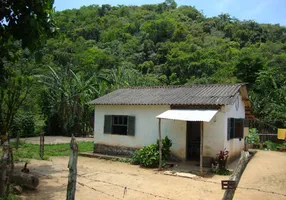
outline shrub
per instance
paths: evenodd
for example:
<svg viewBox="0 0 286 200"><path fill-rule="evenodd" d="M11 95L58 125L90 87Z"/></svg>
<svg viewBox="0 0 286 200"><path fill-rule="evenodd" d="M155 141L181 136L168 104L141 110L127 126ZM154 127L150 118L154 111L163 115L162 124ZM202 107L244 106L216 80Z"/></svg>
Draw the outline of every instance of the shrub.
<svg viewBox="0 0 286 200"><path fill-rule="evenodd" d="M258 132L256 128L252 128L249 130L249 134L246 138L246 140L248 144L252 144L256 145L260 143L260 140Z"/></svg>
<svg viewBox="0 0 286 200"><path fill-rule="evenodd" d="M163 140L162 138L162 160L168 160L169 156L170 158L170 153L171 153L170 149L172 145L172 141L166 136ZM157 140L157 147L159 151L159 140Z"/></svg>
<svg viewBox="0 0 286 200"><path fill-rule="evenodd" d="M229 170L227 169L216 169L214 172L219 175L229 175L233 173Z"/></svg>
<svg viewBox="0 0 286 200"><path fill-rule="evenodd" d="M228 152L225 148L224 150L220 150L218 154L216 156L216 158L215 158L213 163L212 164L213 171L218 174L223 175L223 174L228 172L225 172L229 170L226 170L226 165L228 157L229 151Z"/></svg>
<svg viewBox="0 0 286 200"><path fill-rule="evenodd" d="M269 141L265 141L264 144L265 145L267 149L269 149L273 151L276 151L278 149L276 148L280 146L280 144L278 144L268 140Z"/></svg>
<svg viewBox="0 0 286 200"><path fill-rule="evenodd" d="M147 146L146 146L141 149L134 152L132 156L131 163L134 164L139 165L143 167L149 168L153 168L158 167L159 163L159 141L156 142L158 143ZM169 157L170 155L170 148L172 145L172 143L170 139L166 136L162 141L162 164L164 165Z"/></svg>
<svg viewBox="0 0 286 200"><path fill-rule="evenodd" d="M14 118L11 130L12 135L10 136L12 137L16 137L18 132L20 132L20 136L25 137L34 136L35 131L35 127L34 116L30 113L27 113L19 115Z"/></svg>
<svg viewBox="0 0 286 200"><path fill-rule="evenodd" d="M34 134L35 129L35 125L34 118L32 114L28 114L24 116L22 116L21 126L22 124L22 136L33 136Z"/></svg>

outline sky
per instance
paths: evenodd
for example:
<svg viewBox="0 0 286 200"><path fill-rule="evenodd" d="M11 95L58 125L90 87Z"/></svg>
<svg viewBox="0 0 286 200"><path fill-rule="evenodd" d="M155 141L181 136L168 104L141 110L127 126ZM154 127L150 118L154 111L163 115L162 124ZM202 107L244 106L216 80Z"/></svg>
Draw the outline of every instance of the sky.
<svg viewBox="0 0 286 200"><path fill-rule="evenodd" d="M285 26L286 26L286 0L176 0L178 6L185 5L190 5L195 7L199 10L203 12L205 16L209 17L216 16L222 13L226 13L241 20L255 20L256 22L263 23L279 24ZM79 8L84 5L86 6L94 4L100 5L105 4L109 4L114 6L119 5L133 5L152 4L156 4L164 2L166 0L55 0L54 6L57 11L68 9Z"/></svg>

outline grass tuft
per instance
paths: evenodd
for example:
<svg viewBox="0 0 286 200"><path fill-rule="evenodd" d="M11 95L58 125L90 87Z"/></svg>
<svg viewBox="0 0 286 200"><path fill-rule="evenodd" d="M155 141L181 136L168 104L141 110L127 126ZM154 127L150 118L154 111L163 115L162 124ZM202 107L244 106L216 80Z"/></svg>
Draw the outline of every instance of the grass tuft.
<svg viewBox="0 0 286 200"><path fill-rule="evenodd" d="M14 160L19 162L20 161L29 162L29 161L24 159L35 159L42 160L39 153L40 151L40 145L36 144L32 144L21 142L17 151L15 147L15 142L11 142L13 149ZM71 144L68 143L64 144L46 144L44 147L44 156L43 160L47 160L52 156L69 156L70 152L70 145ZM94 145L92 141L88 142L78 142L79 152L92 152L93 150L93 145Z"/></svg>

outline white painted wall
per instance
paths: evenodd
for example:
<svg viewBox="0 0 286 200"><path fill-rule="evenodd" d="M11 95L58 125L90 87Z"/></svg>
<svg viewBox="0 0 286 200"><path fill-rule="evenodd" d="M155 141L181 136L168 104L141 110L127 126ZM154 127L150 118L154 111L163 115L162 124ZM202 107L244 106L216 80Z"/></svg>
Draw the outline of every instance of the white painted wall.
<svg viewBox="0 0 286 200"><path fill-rule="evenodd" d="M219 150L222 150L224 147L225 132L224 128L226 123L225 118L225 113L220 110L219 111L213 118L210 122L204 122L203 131L204 129L203 146L203 156L214 157L215 157Z"/></svg>
<svg viewBox="0 0 286 200"><path fill-rule="evenodd" d="M230 152L229 154L229 158L232 159L232 158L237 156L240 155L241 151L244 147L244 139L239 140L239 138L235 138L228 140L227 139L227 119L230 118L245 118L245 106L243 101L242 100L241 96L239 96L237 100L238 102L238 108L235 107L236 103L233 105L229 105L225 106L225 122L226 122L224 127L225 133L224 147ZM249 132L245 133L248 134L248 133Z"/></svg>
<svg viewBox="0 0 286 200"><path fill-rule="evenodd" d="M186 156L186 121L172 120L161 119L162 127L161 125L162 131L161 129L162 135L162 137L165 137L167 135L172 141L172 145L171 150L173 154L174 154L183 160L185 160Z"/></svg>
<svg viewBox="0 0 286 200"><path fill-rule="evenodd" d="M158 119L156 119L156 116L170 109L170 106L157 106L133 105L97 105L95 109L95 117L94 142L96 143L117 146L132 147L139 148L155 143L158 138ZM161 127L162 137L167 136L172 140L173 144L171 148L171 152L183 159L185 159L186 137L186 121L181 121L161 120ZM135 116L135 136L126 136L120 135L104 134L104 115L131 115Z"/></svg>
<svg viewBox="0 0 286 200"><path fill-rule="evenodd" d="M96 143L117 146L140 148L155 143L158 138L158 120L156 116L170 109L170 106L165 106L153 105L155 106L145 105L97 105L95 109L95 117L94 142ZM244 103L239 95L239 104L238 111L234 105L223 106L210 122L204 122L204 142L203 146L204 150L204 156L215 157L218 151L225 148L230 151L230 157L235 156L240 153L244 146L244 140L234 139L227 141L227 119L231 117L236 118L245 118ZM162 119L161 127L162 137L168 136L172 140L173 144L171 148L172 153L184 160L186 157L186 122L182 121L168 120ZM103 133L104 123L104 115L132 115L136 117L135 126L135 136L129 136L106 134Z"/></svg>

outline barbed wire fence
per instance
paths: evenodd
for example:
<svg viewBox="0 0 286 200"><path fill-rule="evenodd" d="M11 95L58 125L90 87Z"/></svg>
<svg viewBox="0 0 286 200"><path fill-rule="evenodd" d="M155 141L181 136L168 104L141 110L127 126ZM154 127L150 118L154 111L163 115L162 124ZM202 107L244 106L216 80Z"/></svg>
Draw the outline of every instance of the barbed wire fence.
<svg viewBox="0 0 286 200"><path fill-rule="evenodd" d="M106 181L95 179L88 178L85 176L79 175L78 173L78 176L86 179L90 181L98 182L108 184L119 187L124 188L123 193L127 193L128 189L129 190L142 193L143 194L152 196L158 198L166 199L171 200L176 200L174 199L156 194L139 190L137 189L131 188L127 186L122 185ZM277 195L286 197L286 194L275 192L273 191L269 191L257 188L248 187L238 186L237 188L245 190L252 190L265 193ZM193 180L202 182L215 184L221 187L221 184L222 183L209 180L200 179L196 178L187 178ZM123 196L124 198L124 195Z"/></svg>
<svg viewBox="0 0 286 200"><path fill-rule="evenodd" d="M84 187L86 187L94 191L105 195L111 197L115 199L123 199L128 195L128 191L132 191L141 193L147 196L151 196L157 198L171 200L177 200L171 198L160 195L153 193L144 191L137 189L132 188L125 185L121 185L116 183L109 182L107 181L89 178L84 175L77 174L77 176L88 180L91 181L107 184L121 188L122 188L122 198L116 196L107 192L103 191L84 183L80 181L76 181L78 184ZM237 188L244 190L249 190L261 192L276 195L286 197L286 194L281 193L273 191L264 190L264 189L250 187L238 186ZM201 178L196 178L184 177L190 179L197 181L214 184L219 185L217 186L221 187L221 183L219 182L208 180ZM62 151L67 151L70 149L65 149ZM44 174L38 173L40 175L44 176Z"/></svg>
<svg viewBox="0 0 286 200"><path fill-rule="evenodd" d="M132 191L141 193L147 196L151 196L157 198L171 200L178 200L153 193L144 191L130 187L125 185L121 185L116 183L114 183L107 181L86 177L90 175L89 173L86 173L82 175L81 174L77 174L78 177L83 178L92 182L97 182L107 184L118 187L122 188L122 197L118 197L112 194L110 194L110 191L104 191L89 185L91 183L87 184L77 180L77 183L83 187L89 188L90 189L94 191L113 198L116 199L123 199L128 195L128 191ZM258 188L240 186L236 187L239 189L256 191L269 194L277 195L282 197L286 197L286 194L281 193L273 191L266 190ZM201 178L200 178L180 177L183 178L190 179L196 181L201 182L214 184L221 188L221 183L216 181L208 180ZM46 175L42 173L37 172L38 175L45 177ZM69 171L63 169L60 171Z"/></svg>

